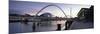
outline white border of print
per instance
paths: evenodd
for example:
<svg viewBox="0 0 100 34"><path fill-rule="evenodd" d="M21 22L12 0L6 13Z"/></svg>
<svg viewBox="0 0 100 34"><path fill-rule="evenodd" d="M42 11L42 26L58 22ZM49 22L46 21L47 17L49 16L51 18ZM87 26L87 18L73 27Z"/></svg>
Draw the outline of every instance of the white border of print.
<svg viewBox="0 0 100 34"><path fill-rule="evenodd" d="M94 29L86 29L78 30L74 30L62 31L58 31L46 32L42 32L32 33L34 32L28 33L20 33L23 34L99 34L100 30L100 18L99 13L100 15L100 10L99 5L100 7L99 3L100 3L99 1L96 1L95 4L93 0L18 0L21 1L28 1L41 2L46 2L57 3L61 3L74 4L82 4L91 5L95 5L94 8L95 6L94 15L94 21L95 25L94 23L95 27ZM9 29L8 26L9 28L8 23L9 25L8 20L8 16L9 18L8 13L8 6L9 8L8 4L8 0L0 0L0 34L8 34L9 30L8 32ZM14 1L15 0L13 0L13 1ZM97 3L98 3L98 4L97 5Z"/></svg>

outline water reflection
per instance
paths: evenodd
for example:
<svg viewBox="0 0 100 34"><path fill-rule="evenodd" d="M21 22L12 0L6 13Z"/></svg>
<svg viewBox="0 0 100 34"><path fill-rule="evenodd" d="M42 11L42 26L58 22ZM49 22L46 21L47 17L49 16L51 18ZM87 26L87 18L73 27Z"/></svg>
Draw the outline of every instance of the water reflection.
<svg viewBox="0 0 100 34"><path fill-rule="evenodd" d="M62 24L61 27L62 31L64 29L64 25L65 21L44 21L42 22L27 22L27 24L24 22L10 22L9 25L9 33L20 33L31 32L35 32L48 31L53 31L57 30L57 25L58 23Z"/></svg>

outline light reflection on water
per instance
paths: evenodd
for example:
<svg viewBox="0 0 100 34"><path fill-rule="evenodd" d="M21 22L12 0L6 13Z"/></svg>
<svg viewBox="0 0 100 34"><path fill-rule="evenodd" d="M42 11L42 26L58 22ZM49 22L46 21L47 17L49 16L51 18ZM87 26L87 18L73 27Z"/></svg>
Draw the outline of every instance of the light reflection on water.
<svg viewBox="0 0 100 34"><path fill-rule="evenodd" d="M28 22L28 24L26 24L19 22L15 22L13 23L9 23L9 33L23 33L28 32L32 32L32 27L33 23L38 23L36 22ZM64 29L64 27L65 23L64 25L65 21L51 21L51 25L50 22L50 21L45 22L47 21L44 22L40 22L42 23L43 23L43 24L39 26L36 26L35 32L46 31L55 31L57 29L57 25L58 23L63 25L61 25L62 29ZM50 24L46 24L45 25L46 26L41 26L44 25L44 24L44 23L48 23Z"/></svg>

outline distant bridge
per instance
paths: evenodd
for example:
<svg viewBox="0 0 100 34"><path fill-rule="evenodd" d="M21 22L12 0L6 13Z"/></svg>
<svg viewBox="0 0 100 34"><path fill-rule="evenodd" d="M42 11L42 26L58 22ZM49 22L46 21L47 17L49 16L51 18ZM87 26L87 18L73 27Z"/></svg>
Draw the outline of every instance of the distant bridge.
<svg viewBox="0 0 100 34"><path fill-rule="evenodd" d="M46 9L48 7L52 6L56 7L61 10L61 11L65 16L67 19L67 15L66 14L59 6L51 4L52 5L48 5L44 7L38 12L35 14L37 15L42 12L42 10Z"/></svg>
<svg viewBox="0 0 100 34"><path fill-rule="evenodd" d="M59 6L55 5L51 4L53 5L48 5L44 7L39 11L35 14L37 15L33 17L34 16L25 16L27 17L23 16L25 17L19 16L12 16L8 17L11 19L9 19L10 21L23 20L28 19L30 21L55 21L68 20L73 20L69 18L68 19L66 14ZM41 11L48 7L49 7L52 6L59 8L61 11L65 16L65 17L61 18L63 17L37 17L39 13L43 12Z"/></svg>

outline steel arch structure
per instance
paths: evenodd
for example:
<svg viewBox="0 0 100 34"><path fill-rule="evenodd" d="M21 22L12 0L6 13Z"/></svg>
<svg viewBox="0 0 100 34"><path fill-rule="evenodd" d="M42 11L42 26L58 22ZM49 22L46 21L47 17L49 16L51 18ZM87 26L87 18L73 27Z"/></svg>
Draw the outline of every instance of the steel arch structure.
<svg viewBox="0 0 100 34"><path fill-rule="evenodd" d="M36 17L40 12L43 12L41 11L48 7L53 6L59 8L61 11L61 13L62 11L66 18L67 16L65 13L59 6L55 5L48 5L46 6L41 9L40 10L40 11L36 13Z"/></svg>

